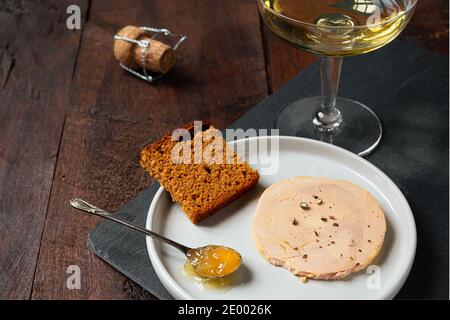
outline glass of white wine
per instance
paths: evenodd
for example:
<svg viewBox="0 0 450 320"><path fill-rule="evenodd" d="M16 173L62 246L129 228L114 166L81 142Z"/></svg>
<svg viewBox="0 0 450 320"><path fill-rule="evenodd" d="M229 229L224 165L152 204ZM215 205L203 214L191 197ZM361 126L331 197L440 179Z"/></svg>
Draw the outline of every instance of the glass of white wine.
<svg viewBox="0 0 450 320"><path fill-rule="evenodd" d="M295 47L321 56L321 68L322 96L301 99L283 108L276 119L276 126L282 133L325 141L335 144L362 156L366 155L373 151L381 140L382 128L380 120L372 110L360 102L337 96L342 62L342 57L361 54L376 50L396 38L411 19L417 0L257 0L261 15L267 26L277 35Z"/></svg>

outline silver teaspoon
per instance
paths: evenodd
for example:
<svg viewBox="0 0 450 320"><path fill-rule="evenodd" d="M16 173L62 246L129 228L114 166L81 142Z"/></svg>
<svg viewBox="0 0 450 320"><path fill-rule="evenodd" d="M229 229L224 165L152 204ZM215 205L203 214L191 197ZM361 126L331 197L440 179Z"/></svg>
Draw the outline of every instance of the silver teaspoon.
<svg viewBox="0 0 450 320"><path fill-rule="evenodd" d="M239 268L242 263L241 255L234 249L222 246L212 245L196 248L190 248L147 229L135 225L116 217L111 213L92 205L82 199L76 198L69 201L74 208L82 211L108 219L142 233L153 238L160 240L174 247L186 255L195 272L202 277L215 279L222 278L231 274Z"/></svg>

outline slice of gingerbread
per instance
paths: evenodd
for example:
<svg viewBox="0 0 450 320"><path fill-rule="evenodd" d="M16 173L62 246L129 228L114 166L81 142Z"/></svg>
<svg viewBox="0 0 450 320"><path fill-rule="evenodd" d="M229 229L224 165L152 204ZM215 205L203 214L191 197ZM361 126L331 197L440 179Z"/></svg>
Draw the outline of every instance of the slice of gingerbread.
<svg viewBox="0 0 450 320"><path fill-rule="evenodd" d="M255 186L259 179L259 174L244 161L240 159L222 137L219 131L208 123L203 123L202 129L195 132L193 123L176 132L166 135L160 140L146 147L141 151L140 160L141 166L153 177L171 194L173 201L179 203L191 222L196 224L213 214L244 194ZM184 138L180 141L173 138L184 134ZM192 139L185 140L187 132Z"/></svg>

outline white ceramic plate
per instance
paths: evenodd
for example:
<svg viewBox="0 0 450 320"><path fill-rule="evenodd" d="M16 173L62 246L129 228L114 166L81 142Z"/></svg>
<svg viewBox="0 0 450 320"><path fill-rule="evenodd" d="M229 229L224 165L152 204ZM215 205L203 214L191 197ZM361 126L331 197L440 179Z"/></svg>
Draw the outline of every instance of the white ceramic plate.
<svg viewBox="0 0 450 320"><path fill-rule="evenodd" d="M183 274L184 257L175 249L147 237L147 245L151 261L158 276L171 295L177 299L235 299L239 300L252 299L392 299L403 285L410 271L416 250L416 230L413 215L407 202L399 189L386 175L366 160L343 149L324 143L307 139L291 137L279 137L279 169L277 174L261 176L259 184L254 190L206 220L197 227L190 222L177 204L172 203L169 194L161 187L156 194L149 210L146 227L193 248L209 244L221 244L237 249L242 255L245 268L244 283L227 291L211 289L201 289L193 279ZM370 269L373 273L365 271L356 274L345 280L337 281L318 281L310 280L305 284L283 268L271 265L257 252L252 237L252 220L258 199L265 188L282 179L300 175L305 176L319 176L349 180L371 192L383 208L387 222L387 231L385 241L380 255L374 262L375 267ZM263 142L272 137L259 137L254 139ZM255 169L261 169L261 163L251 164ZM238 147L244 140L235 141Z"/></svg>

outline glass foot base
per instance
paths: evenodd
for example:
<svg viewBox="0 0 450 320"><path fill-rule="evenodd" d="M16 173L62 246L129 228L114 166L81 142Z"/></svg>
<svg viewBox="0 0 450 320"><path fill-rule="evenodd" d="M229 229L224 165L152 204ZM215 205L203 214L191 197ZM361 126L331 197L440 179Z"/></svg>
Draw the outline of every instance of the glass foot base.
<svg viewBox="0 0 450 320"><path fill-rule="evenodd" d="M275 122L275 127L279 129L281 135L286 135L302 137L323 141L333 144L348 150L361 156L369 155L377 146L381 140L382 132L381 122L375 113L370 109L364 105L356 101L350 99L338 97L336 101L336 107L340 112L342 117L342 121L337 128L327 131L320 130L313 122L314 117L321 103L321 97L312 97L299 100L283 108L278 115Z"/></svg>

